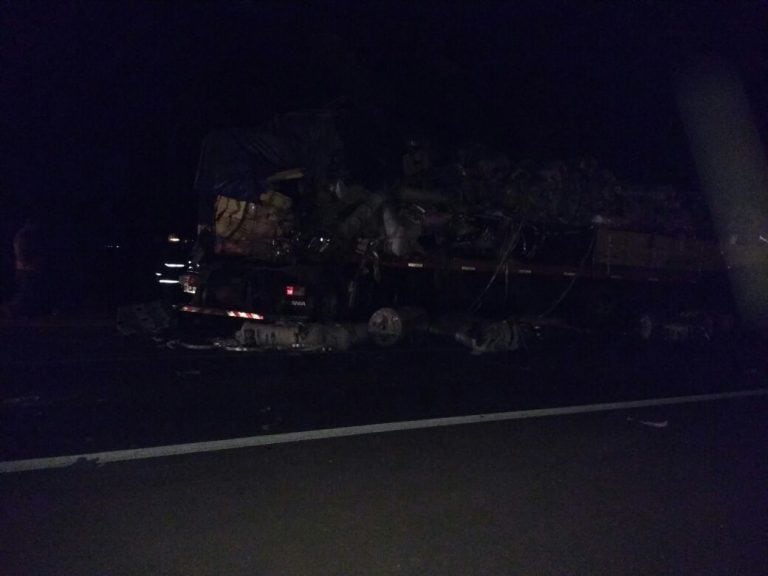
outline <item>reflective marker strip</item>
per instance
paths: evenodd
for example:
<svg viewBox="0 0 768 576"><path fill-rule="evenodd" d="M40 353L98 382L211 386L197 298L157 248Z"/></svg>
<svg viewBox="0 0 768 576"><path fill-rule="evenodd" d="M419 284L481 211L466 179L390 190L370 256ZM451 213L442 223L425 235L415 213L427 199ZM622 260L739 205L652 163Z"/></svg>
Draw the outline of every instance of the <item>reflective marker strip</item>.
<svg viewBox="0 0 768 576"><path fill-rule="evenodd" d="M263 316L255 313L244 312L238 311L227 311L227 316L234 317L250 319L263 320L264 318Z"/></svg>
<svg viewBox="0 0 768 576"><path fill-rule="evenodd" d="M197 313L213 315L217 315L251 319L260 320L264 320L264 316L256 313L228 310L224 310L213 308L208 308L185 305L180 307L179 310L183 312Z"/></svg>
<svg viewBox="0 0 768 576"><path fill-rule="evenodd" d="M517 269L517 273L522 274L532 274L532 270L528 269Z"/></svg>
<svg viewBox="0 0 768 576"><path fill-rule="evenodd" d="M463 271L475 271L476 269L476 267L472 266L461 266L460 270L461 269Z"/></svg>
<svg viewBox="0 0 768 576"><path fill-rule="evenodd" d="M66 467L78 464L102 465L107 463L191 454L303 441L363 435L396 431L433 428L476 423L603 412L636 409L660 406L687 404L750 397L768 396L768 388L733 392L619 402L517 411L388 423L249 437L226 440L174 445L35 459L0 462L0 473L10 473L35 470Z"/></svg>
<svg viewBox="0 0 768 576"><path fill-rule="evenodd" d="M578 273L572 272L562 272L563 276L575 277L577 274Z"/></svg>
<svg viewBox="0 0 768 576"><path fill-rule="evenodd" d="M408 265L409 268L423 268L424 264L423 263L415 262L409 262Z"/></svg>

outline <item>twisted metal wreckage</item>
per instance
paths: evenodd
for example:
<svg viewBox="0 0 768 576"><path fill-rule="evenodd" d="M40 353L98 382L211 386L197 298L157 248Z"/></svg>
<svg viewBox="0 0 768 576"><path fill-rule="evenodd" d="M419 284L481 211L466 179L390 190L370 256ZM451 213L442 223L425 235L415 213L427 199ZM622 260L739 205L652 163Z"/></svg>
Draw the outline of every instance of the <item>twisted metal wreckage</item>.
<svg viewBox="0 0 768 576"><path fill-rule="evenodd" d="M593 159L562 162L513 164L505 155L474 146L460 151L452 161L437 165L428 144L409 140L396 174L386 174L381 160L352 147L337 128L337 116L330 113L284 114L260 131L238 129L212 133L204 142L195 186L199 197L199 237L187 271L179 279L192 300L178 308L183 318L215 317L245 320L233 337L217 341L220 346L238 350L266 349L341 350L370 339L385 347L424 334L448 336L478 352L516 349L545 325L588 327L631 318L645 338L655 333L710 337L718 326L727 325L730 309L694 311L679 308L681 287L707 284L699 299L686 289L685 303L706 307L722 299L724 265L720 245L711 239L703 206L670 187L648 189L625 185ZM749 248L731 246L747 259L756 257ZM561 320L550 317L556 309L563 312ZM579 278L583 289L573 290Z"/></svg>

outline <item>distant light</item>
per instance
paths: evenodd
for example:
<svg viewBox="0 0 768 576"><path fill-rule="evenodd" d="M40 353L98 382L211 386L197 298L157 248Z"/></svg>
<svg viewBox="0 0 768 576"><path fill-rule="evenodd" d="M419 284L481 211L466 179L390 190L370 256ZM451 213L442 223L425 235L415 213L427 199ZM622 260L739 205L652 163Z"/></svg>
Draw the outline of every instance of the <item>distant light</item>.
<svg viewBox="0 0 768 576"><path fill-rule="evenodd" d="M164 263L164 266L168 268L183 268L185 265L181 263Z"/></svg>
<svg viewBox="0 0 768 576"><path fill-rule="evenodd" d="M120 247L120 245L119 245L108 244L104 246L109 249L119 249Z"/></svg>
<svg viewBox="0 0 768 576"><path fill-rule="evenodd" d="M167 239L169 243L177 243L181 242L181 239L178 235L174 234L170 234Z"/></svg>
<svg viewBox="0 0 768 576"><path fill-rule="evenodd" d="M162 279L162 278L158 280L159 283L164 284L178 284L179 282L179 280L171 279Z"/></svg>

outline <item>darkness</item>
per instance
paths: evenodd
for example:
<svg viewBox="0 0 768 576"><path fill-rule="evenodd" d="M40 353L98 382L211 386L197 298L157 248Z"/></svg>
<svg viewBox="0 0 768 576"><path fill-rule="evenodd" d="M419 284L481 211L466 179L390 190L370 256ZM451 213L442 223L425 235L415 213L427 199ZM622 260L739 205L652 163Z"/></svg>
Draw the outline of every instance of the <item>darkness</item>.
<svg viewBox="0 0 768 576"><path fill-rule="evenodd" d="M0 0L0 574L643 574L765 574L768 526L768 170L768 2L725 0L364 1ZM269 131L257 129L285 111L339 111L278 117Z"/></svg>
<svg viewBox="0 0 768 576"><path fill-rule="evenodd" d="M191 190L202 137L216 127L257 125L281 111L326 107L352 110L368 118L371 134L389 146L399 146L408 134L423 134L437 145L479 142L508 151L513 159L547 159L592 154L625 180L642 184L670 184L694 191L698 186L673 95L674 72L714 57L728 60L740 72L763 135L767 122L768 69L765 4L757 2L547 2L540 6L527 3L423 3L253 2L224 3L152 2L4 2L2 6L2 167L0 179L3 212L19 216L52 212L104 237L192 227L195 206Z"/></svg>

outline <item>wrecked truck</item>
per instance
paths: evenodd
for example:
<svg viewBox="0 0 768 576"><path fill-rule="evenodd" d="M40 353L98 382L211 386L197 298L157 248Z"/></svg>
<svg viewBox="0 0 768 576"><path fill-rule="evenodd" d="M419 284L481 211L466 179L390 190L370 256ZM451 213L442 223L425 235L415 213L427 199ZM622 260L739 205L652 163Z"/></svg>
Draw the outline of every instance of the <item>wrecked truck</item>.
<svg viewBox="0 0 768 576"><path fill-rule="evenodd" d="M335 112L282 114L260 130L237 129L214 132L204 140L195 185L199 203L198 239L179 284L189 299L177 307L182 322L189 326L218 325L233 338L237 349L252 347L343 349L370 337L386 347L418 334L446 335L479 352L516 348L541 326L557 324L581 330L605 330L633 334L646 339L665 332L671 324L684 327L674 332L710 336L734 323L722 249L716 241L698 236L691 217L672 189L645 191L624 185L592 159L538 165L510 163L503 155L470 149L460 151L452 161L438 165L427 143L408 140L394 171L383 177L378 158L360 160L339 129Z"/></svg>

